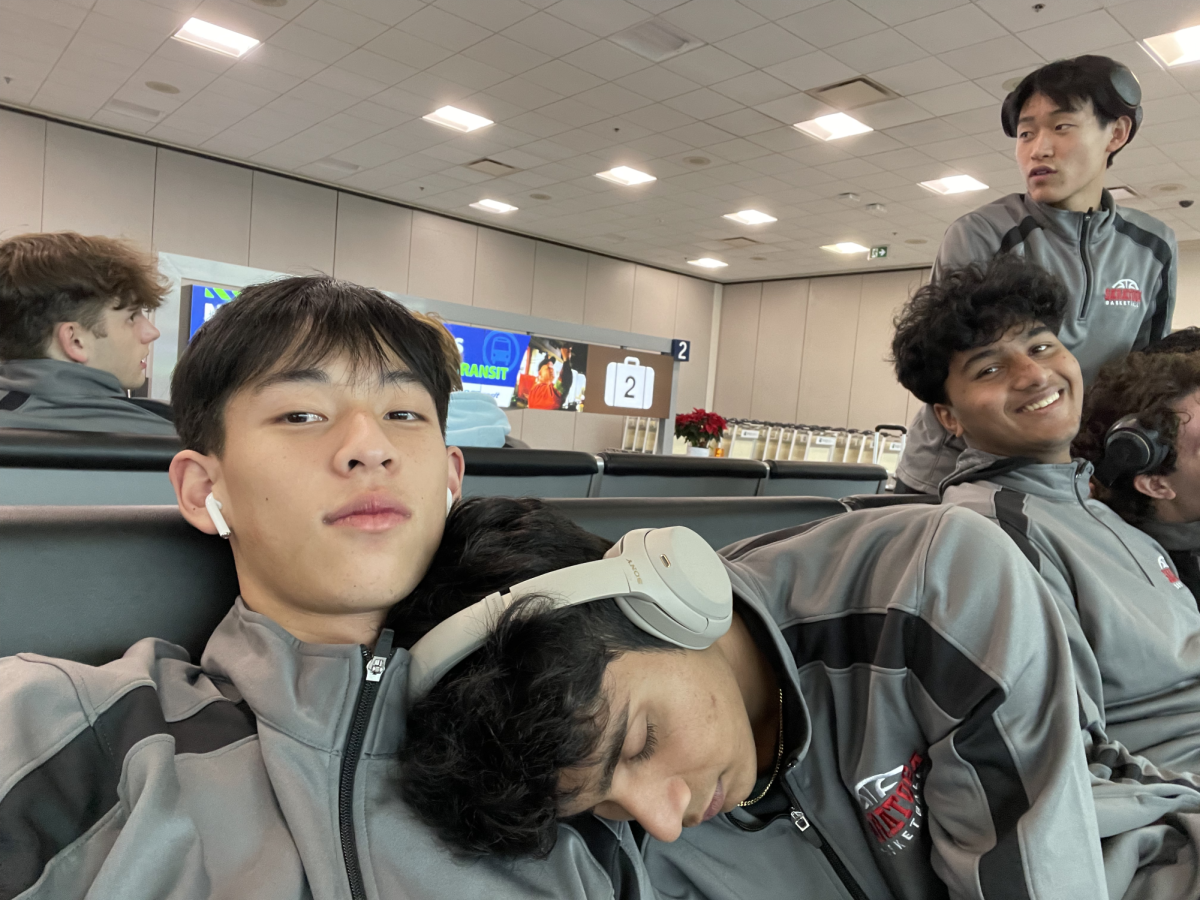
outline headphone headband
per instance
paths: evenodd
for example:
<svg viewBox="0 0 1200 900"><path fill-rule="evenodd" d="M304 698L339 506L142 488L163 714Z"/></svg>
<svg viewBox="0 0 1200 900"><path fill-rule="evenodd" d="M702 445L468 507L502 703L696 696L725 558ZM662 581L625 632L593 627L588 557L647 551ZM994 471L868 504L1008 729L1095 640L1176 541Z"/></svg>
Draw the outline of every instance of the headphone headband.
<svg viewBox="0 0 1200 900"><path fill-rule="evenodd" d="M547 573L513 586L506 594L495 593L447 618L424 635L411 649L408 689L410 703L422 698L447 672L484 645L503 612L517 600L528 597L543 597L555 610L610 597L636 626L663 641L687 649L705 649L728 630L732 620L732 588L721 557L697 534L688 528L677 526L659 529L640 529L628 533L606 554L606 558Z"/></svg>

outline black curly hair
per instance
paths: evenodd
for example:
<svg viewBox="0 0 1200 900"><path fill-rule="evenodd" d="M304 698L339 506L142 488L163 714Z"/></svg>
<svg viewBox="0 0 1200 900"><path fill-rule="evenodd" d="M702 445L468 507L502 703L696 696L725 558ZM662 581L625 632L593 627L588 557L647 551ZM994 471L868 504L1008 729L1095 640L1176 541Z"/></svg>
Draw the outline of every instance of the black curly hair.
<svg viewBox="0 0 1200 900"><path fill-rule="evenodd" d="M1181 420L1172 407L1200 389L1200 358L1188 353L1151 352L1148 347L1146 352L1133 353L1102 368L1096 380L1085 393L1080 431L1072 445L1072 455L1087 459L1097 466L1103 457L1105 436L1115 421L1136 413L1141 424L1158 432L1160 439L1171 446L1164 460L1151 474L1171 474L1177 465L1176 441ZM1100 499L1132 525L1154 518L1154 500L1134 487L1134 476L1119 477L1110 488L1093 482Z"/></svg>
<svg viewBox="0 0 1200 900"><path fill-rule="evenodd" d="M1174 353L1192 353L1200 350L1200 327L1190 326L1175 331L1148 345L1142 352L1149 354Z"/></svg>
<svg viewBox="0 0 1200 900"><path fill-rule="evenodd" d="M600 600L565 609L548 609L545 601L527 597L505 612L485 646L462 662L408 711L405 741L400 754L400 792L411 809L453 849L465 855L546 856L554 848L560 809L574 795L559 788L560 771L594 762L609 713L601 688L606 665L625 652L677 650L636 627L611 600ZM462 502L450 513L441 544L422 583L390 613L388 622L401 646L410 647L440 620L492 593L546 572L601 558L612 543L586 531L539 499L479 498Z"/></svg>
<svg viewBox="0 0 1200 900"><path fill-rule="evenodd" d="M900 383L925 403L946 403L945 385L954 353L989 345L1017 325L1039 322L1057 333L1064 317L1068 295L1061 281L1041 267L1008 254L998 256L985 266L977 264L941 271L935 280L917 290L894 321L895 331L892 343L892 361Z"/></svg>

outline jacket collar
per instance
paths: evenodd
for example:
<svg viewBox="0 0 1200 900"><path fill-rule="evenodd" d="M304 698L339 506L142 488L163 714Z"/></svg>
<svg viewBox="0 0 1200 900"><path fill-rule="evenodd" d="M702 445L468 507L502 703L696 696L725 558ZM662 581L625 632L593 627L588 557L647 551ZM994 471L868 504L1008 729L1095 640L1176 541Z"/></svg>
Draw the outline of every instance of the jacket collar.
<svg viewBox="0 0 1200 900"><path fill-rule="evenodd" d="M1066 240L1077 242L1081 239L1084 220L1087 213L1062 210L1035 201L1027 194L1021 194L1022 200L1028 213L1044 228L1054 232ZM1090 239L1089 243L1095 243L1105 238L1113 228L1117 212L1115 202L1106 188L1102 193L1100 208L1091 212Z"/></svg>
<svg viewBox="0 0 1200 900"><path fill-rule="evenodd" d="M1193 551L1200 550L1200 522L1178 523L1167 523L1155 521L1147 521L1138 524L1138 528L1148 534L1169 551Z"/></svg>
<svg viewBox="0 0 1200 900"><path fill-rule="evenodd" d="M1091 463L1078 458L1069 463L1050 464L1023 457L1002 457L979 450L969 448L960 454L955 471L941 483L940 491L944 495L947 488L958 484L986 481L1028 494L1055 500L1087 500L1089 495L1089 481L1092 471Z"/></svg>
<svg viewBox="0 0 1200 900"><path fill-rule="evenodd" d="M126 393L115 376L108 372L81 364L50 359L10 360L0 364L0 388L9 391L21 391L35 396L65 398L125 397Z"/></svg>

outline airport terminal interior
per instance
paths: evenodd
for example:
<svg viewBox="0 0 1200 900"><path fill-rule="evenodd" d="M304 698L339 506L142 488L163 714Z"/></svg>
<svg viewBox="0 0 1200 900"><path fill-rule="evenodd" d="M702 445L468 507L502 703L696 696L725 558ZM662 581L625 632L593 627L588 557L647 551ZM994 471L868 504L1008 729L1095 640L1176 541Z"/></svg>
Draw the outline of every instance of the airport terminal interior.
<svg viewBox="0 0 1200 900"><path fill-rule="evenodd" d="M0 897L1200 898L1200 0L0 0ZM538 581L576 604L617 598L641 638L708 655L736 640L771 646L737 681L741 730L721 740L758 764L730 763L713 784L691 770L647 788L646 766L673 763L687 729L660 728L657 762L630 771L644 773L620 802L561 784L542 808L535 857L523 874L481 868L479 846L517 841L517 813L503 836L469 830L510 820L442 791L497 786L507 769L471 781L453 771L496 759L470 740L528 742L527 774L550 725L461 674L486 641L496 685L523 666L504 669L500 630L426 663L486 595L491 626L538 571L514 532L555 527L575 553L545 552L547 571L628 561L630 594ZM413 463L415 443L370 450L346 424L339 454L359 454L338 477L365 479L372 453L397 454L382 479L424 478L399 513L370 505L344 513L369 519L361 547L416 528L425 538L395 545L419 562L361 640L293 618L265 563L284 553L313 586L375 578L374 548L340 562L288 537L263 539L223 480L237 456L243 399L298 380L359 390L321 366L386 342L440 426L450 453L443 540L441 461ZM272 657L321 736L274 718L217 644L256 626L305 644L349 645L346 682L309 697L315 677L291 656ZM623 694L628 731L611 738L607 706L578 707L610 758L601 785L655 749L654 715ZM239 855L217 836L212 797L257 797ZM206 799L194 763L243 752L263 736L257 760ZM190 836L130 851L152 795ZM173 740L178 796L160 798L143 746ZM595 624L607 692L618 661L655 655ZM441 772L381 741L462 741ZM379 811L370 779L405 768L404 799L416 812ZM493 731L473 739L437 718L447 678L463 712ZM288 302L338 305L352 295L373 325L331 323ZM335 348L299 374L277 372L309 331ZM83 709L63 700L30 655L61 658ZM464 532L495 503L491 526L509 539L488 576L487 540ZM133 376L107 365L108 345L140 341ZM290 771L332 796L289 806ZM333 436L262 462L258 472L324 452ZM776 873L758 828L796 845ZM101 787L86 737L117 761ZM280 734L329 755L318 762L272 743ZM589 540L639 548L588 562ZM419 628L398 614L406 596L423 597ZM473 870L442 845L475 840ZM21 717L39 690L48 711L41 725ZM1128 723L1165 718L1156 744ZM327 624L346 611L294 602ZM170 667L191 666L185 698Z"/></svg>

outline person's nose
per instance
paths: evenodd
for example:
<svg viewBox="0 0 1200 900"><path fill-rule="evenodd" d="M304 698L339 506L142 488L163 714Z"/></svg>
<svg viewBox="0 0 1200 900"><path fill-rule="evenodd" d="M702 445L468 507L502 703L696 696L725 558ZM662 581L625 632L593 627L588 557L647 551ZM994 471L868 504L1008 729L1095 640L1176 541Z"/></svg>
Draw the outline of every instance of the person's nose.
<svg viewBox="0 0 1200 900"><path fill-rule="evenodd" d="M1013 387L1019 390L1038 390L1046 386L1049 380L1049 370L1039 362L1024 355L1018 355L1012 367L1013 375Z"/></svg>
<svg viewBox="0 0 1200 900"><path fill-rule="evenodd" d="M624 797L615 797L622 807L639 822L653 838L666 842L672 842L680 836L684 819L692 794L683 778L677 776L651 783L641 782L628 784Z"/></svg>
<svg viewBox="0 0 1200 900"><path fill-rule="evenodd" d="M370 472L381 468L387 470L395 466L396 458L395 448L388 439L373 413L363 410L348 415L341 430L342 442L335 455L334 464L337 471L342 474L348 474L357 468Z"/></svg>
<svg viewBox="0 0 1200 900"><path fill-rule="evenodd" d="M152 343L160 337L161 333L149 319L144 319L142 331L141 343L146 344Z"/></svg>
<svg viewBox="0 0 1200 900"><path fill-rule="evenodd" d="M1054 152L1054 146L1051 133L1043 129L1039 129L1035 134L1031 151L1031 157L1039 160L1048 158L1053 156Z"/></svg>

